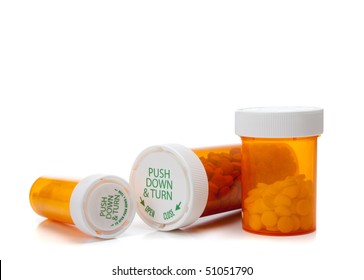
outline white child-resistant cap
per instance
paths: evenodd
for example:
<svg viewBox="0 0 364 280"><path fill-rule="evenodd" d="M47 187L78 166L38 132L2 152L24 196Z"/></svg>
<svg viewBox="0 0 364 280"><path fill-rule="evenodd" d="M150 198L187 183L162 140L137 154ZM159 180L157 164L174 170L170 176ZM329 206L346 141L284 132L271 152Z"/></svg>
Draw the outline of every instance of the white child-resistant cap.
<svg viewBox="0 0 364 280"><path fill-rule="evenodd" d="M208 181L206 173L202 163L194 152L190 149L178 144L168 144L149 147L141 152L133 165L129 181L137 202L137 213L145 223L154 228L163 231L168 231L184 227L193 223L200 217L206 207L208 195Z"/></svg>
<svg viewBox="0 0 364 280"><path fill-rule="evenodd" d="M255 108L246 108L240 109L235 112L235 133L240 136L264 138L279 138L302 137L317 136L323 133L323 109L315 107L259 107Z"/></svg>
<svg viewBox="0 0 364 280"><path fill-rule="evenodd" d="M73 222L80 230L87 234L97 237L106 239L117 237L129 227L135 215L135 201L127 182L121 178L114 176L96 175L92 175L85 178L78 183L72 193L70 204L70 211Z"/></svg>

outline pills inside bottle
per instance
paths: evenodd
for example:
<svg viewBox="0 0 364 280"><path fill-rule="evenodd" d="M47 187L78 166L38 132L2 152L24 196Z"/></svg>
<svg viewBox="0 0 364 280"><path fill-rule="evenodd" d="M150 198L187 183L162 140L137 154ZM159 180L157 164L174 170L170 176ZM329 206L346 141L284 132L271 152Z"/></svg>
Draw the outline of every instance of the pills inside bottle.
<svg viewBox="0 0 364 280"><path fill-rule="evenodd" d="M42 216L52 220L64 223L73 224L84 233L95 237L104 238L113 238L118 236L128 228L135 215L135 205L134 198L130 192L127 182L121 178L114 176L92 175L81 180L61 179L42 177L38 178L33 184L29 196L31 206L36 213Z"/></svg>
<svg viewBox="0 0 364 280"><path fill-rule="evenodd" d="M204 148L192 149L194 153L198 156L204 167L208 181L208 197L206 206L201 216L201 217L224 212L241 208L241 149L240 145L224 146L210 148Z"/></svg>
<svg viewBox="0 0 364 280"><path fill-rule="evenodd" d="M241 146L237 145L192 149L176 144L168 144L146 148L137 158L133 166L130 177L130 184L133 189L137 203L137 213L147 224L158 230L167 231L185 227L195 222L198 218L241 208Z"/></svg>
<svg viewBox="0 0 364 280"><path fill-rule="evenodd" d="M271 108L249 108L238 110L236 114L236 133L242 138L242 195L243 229L250 232L268 235L295 235L313 232L316 228L316 188L317 138L323 131L323 110L319 108L305 107L273 107Z"/></svg>

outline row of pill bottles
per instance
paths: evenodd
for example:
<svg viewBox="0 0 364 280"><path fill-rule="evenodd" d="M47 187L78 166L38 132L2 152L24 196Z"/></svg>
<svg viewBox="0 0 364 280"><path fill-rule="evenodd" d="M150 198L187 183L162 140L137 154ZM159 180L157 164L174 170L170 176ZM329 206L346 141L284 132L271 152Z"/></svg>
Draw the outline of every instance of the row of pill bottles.
<svg viewBox="0 0 364 280"><path fill-rule="evenodd" d="M57 221L74 224L84 233L103 238L112 238L118 236L130 225L135 213L135 208L142 220L155 229L166 231L185 227L193 223L200 217L221 213L242 208L244 229L250 232L268 235L292 235L308 233L316 230L316 182L317 138L323 131L323 110L318 108L304 107L276 107L274 108L249 108L236 111L236 133L241 137L243 145L232 145L193 149L177 144L171 144L148 147L138 156L132 168L130 179L130 186L121 178L114 176L92 175L80 181L40 177L33 185L30 194L31 206L38 214Z"/></svg>

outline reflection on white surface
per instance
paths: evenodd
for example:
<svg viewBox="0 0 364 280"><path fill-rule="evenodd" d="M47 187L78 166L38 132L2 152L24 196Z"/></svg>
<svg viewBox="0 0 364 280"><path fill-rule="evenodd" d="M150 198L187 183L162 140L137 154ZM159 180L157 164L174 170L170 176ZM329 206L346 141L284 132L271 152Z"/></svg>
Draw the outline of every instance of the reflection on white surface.
<svg viewBox="0 0 364 280"><path fill-rule="evenodd" d="M56 242L84 243L87 243L101 241L103 240L101 239L87 235L79 230L73 225L66 224L57 222L47 219L38 225L37 232L43 240L48 240Z"/></svg>

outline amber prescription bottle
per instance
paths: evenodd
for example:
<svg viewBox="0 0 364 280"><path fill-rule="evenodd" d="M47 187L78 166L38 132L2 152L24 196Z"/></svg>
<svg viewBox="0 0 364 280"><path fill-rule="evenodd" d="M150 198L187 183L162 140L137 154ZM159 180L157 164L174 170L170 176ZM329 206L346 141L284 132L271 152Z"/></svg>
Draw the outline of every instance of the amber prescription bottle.
<svg viewBox="0 0 364 280"><path fill-rule="evenodd" d="M137 212L141 219L153 228L163 231L173 230L190 225L200 217L224 212L241 208L241 145L235 145L206 148L190 149L178 144L168 144L149 147L140 153L133 166L129 181L134 193L137 204Z"/></svg>
<svg viewBox="0 0 364 280"><path fill-rule="evenodd" d="M33 209L36 213L49 219L64 223L73 224L83 232L89 235L105 239L116 237L128 228L135 215L135 202L126 181L119 177L107 175L92 175L79 181L75 180L40 177L34 183L30 191L30 203Z"/></svg>
<svg viewBox="0 0 364 280"><path fill-rule="evenodd" d="M237 110L235 116L235 125L236 134L242 137L242 193L243 229L250 232L266 235L276 235L280 236L306 234L316 230L316 179L317 143L318 136L323 133L323 109L312 107L269 107L267 108L249 108Z"/></svg>

